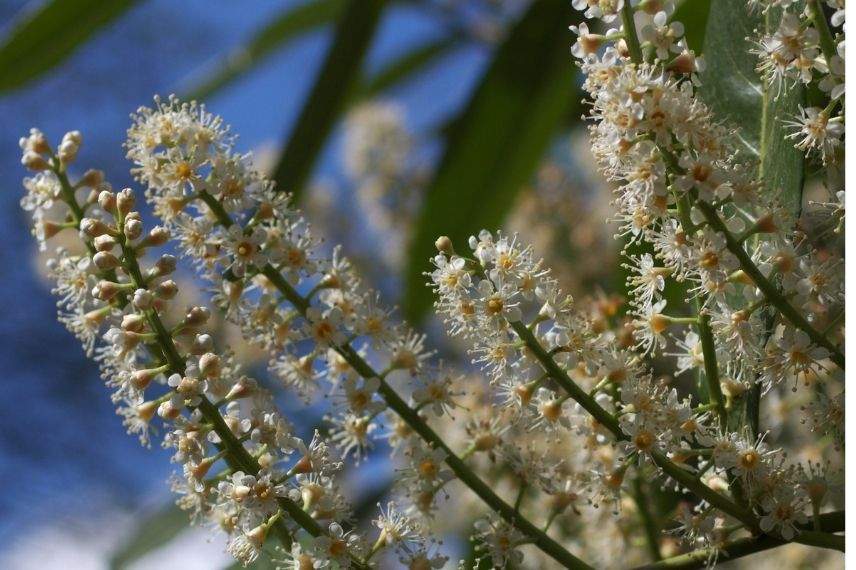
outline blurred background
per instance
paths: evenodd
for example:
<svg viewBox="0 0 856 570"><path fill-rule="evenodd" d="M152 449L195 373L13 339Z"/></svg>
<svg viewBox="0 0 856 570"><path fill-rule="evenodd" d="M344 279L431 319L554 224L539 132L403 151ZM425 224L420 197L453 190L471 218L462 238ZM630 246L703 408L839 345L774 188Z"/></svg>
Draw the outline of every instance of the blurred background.
<svg viewBox="0 0 856 570"><path fill-rule="evenodd" d="M458 363L465 356L442 335L428 315L431 299L423 278L436 236L448 233L458 244L483 227L518 232L545 256L567 290L579 298L622 294L617 242L608 223L610 192L593 169L583 122L579 72L571 59L568 26L580 21L569 0L228 1L224 0L58 0L42 2L4 0L0 2L0 255L5 276L0 282L0 366L3 372L0 420L0 568L226 568L231 562L206 529L187 530L185 515L173 508L167 482L172 468L163 449L140 449L135 438L126 436L94 366L55 319L55 307L22 211L18 138L36 125L54 142L70 129L81 129L85 141L76 168L102 168L115 187L134 186L122 146L130 113L159 94L201 99L240 134L238 148L255 154L256 164L293 195L328 244L343 243L344 252L362 267L364 277L414 322L422 322L447 359ZM369 515L385 494L394 473L383 449L347 475L354 501ZM710 0L688 0L679 7L692 48L700 50ZM282 398L284 408L305 435L321 422L322 411ZM240 355L256 375L264 376L264 362L250 352ZM228 340L235 333L224 326L220 332Z"/></svg>

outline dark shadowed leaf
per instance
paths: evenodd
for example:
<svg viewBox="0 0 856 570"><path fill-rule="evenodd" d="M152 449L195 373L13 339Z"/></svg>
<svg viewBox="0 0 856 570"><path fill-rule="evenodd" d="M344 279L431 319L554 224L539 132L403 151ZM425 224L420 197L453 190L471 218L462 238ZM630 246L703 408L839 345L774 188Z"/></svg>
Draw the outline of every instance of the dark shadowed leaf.
<svg viewBox="0 0 856 570"><path fill-rule="evenodd" d="M365 80L355 93L355 99L369 98L400 84L453 52L461 43L455 38L442 38L423 45L392 60L375 75Z"/></svg>
<svg viewBox="0 0 856 570"><path fill-rule="evenodd" d="M422 274L428 267L428 259L434 253L433 244L438 235L449 235L458 247L463 248L467 237L483 228L497 230L521 189L533 173L558 129L566 125L565 117L582 96L575 86L576 69L572 61L569 48L571 40L566 27L579 17L566 0L542 0L533 4L498 49L489 68L460 118L451 128L446 149L417 221L409 249L405 281L405 312L411 320L419 320L431 304L431 296Z"/></svg>
<svg viewBox="0 0 856 570"><path fill-rule="evenodd" d="M174 505L170 504L149 516L142 518L135 532L113 555L110 561L110 568L116 570L127 568L135 561L168 543L189 526L188 514Z"/></svg>
<svg viewBox="0 0 856 570"><path fill-rule="evenodd" d="M704 54L707 68L702 75L701 95L714 111L718 119L723 119L731 126L738 129L741 153L744 157L757 159L767 195L777 197L794 212L798 212L801 204L804 169L803 155L786 139L783 121L795 115L804 98L804 90L800 87L783 89L778 97L765 88L755 69L759 58L750 51L752 44L749 38L755 36L755 29L775 31L781 14L776 10L771 10L765 15L758 13L750 14L744 0L716 0L712 5L707 27Z"/></svg>
<svg viewBox="0 0 856 570"><path fill-rule="evenodd" d="M76 49L101 28L121 15L135 4L136 0L53 0L45 3L34 11L24 14L0 44L0 92L20 87L57 65L72 55Z"/></svg>
<svg viewBox="0 0 856 570"><path fill-rule="evenodd" d="M283 13L258 32L250 42L234 50L214 67L215 71L191 89L184 98L204 100L260 65L270 56L277 51L285 48L292 41L303 35L335 20L341 13L345 4L344 0L314 0Z"/></svg>
<svg viewBox="0 0 856 570"><path fill-rule="evenodd" d="M685 29L685 37L690 48L698 54L701 53L704 45L705 33L712 0L684 0L676 9L673 19L682 23Z"/></svg>
<svg viewBox="0 0 856 570"><path fill-rule="evenodd" d="M284 147L273 176L279 189L290 192L298 198L313 169L318 156L336 121L352 96L360 76L363 59L371 44L386 0L350 0L336 27L334 38L315 83Z"/></svg>

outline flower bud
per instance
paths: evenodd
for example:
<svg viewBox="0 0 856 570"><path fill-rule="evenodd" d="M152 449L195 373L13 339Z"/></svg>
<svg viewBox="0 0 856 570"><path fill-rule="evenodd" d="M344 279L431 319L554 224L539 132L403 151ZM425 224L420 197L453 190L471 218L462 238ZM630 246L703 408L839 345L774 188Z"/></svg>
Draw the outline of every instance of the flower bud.
<svg viewBox="0 0 856 570"><path fill-rule="evenodd" d="M97 251L102 252L109 252L116 246L116 239L108 234L103 234L94 238L93 242L95 247Z"/></svg>
<svg viewBox="0 0 856 570"><path fill-rule="evenodd" d="M63 164L70 164L76 159L79 149L79 145L73 141L69 140L63 140L59 146L57 152L58 157Z"/></svg>
<svg viewBox="0 0 856 570"><path fill-rule="evenodd" d="M116 283L106 280L102 280L95 285L92 290L92 296L103 301L108 301L118 294L120 287Z"/></svg>
<svg viewBox="0 0 856 570"><path fill-rule="evenodd" d="M110 227L102 221L92 218L85 218L81 221L80 226L81 230L87 235L94 238L106 234L110 233Z"/></svg>
<svg viewBox="0 0 856 570"><path fill-rule="evenodd" d="M151 308L154 298L151 292L145 289L140 288L136 290L133 295L133 305L137 308L141 310L146 310Z"/></svg>
<svg viewBox="0 0 856 570"><path fill-rule="evenodd" d="M207 322L211 314L209 309L205 307L195 306L188 311L185 319L185 323L190 326L198 326Z"/></svg>
<svg viewBox="0 0 856 570"><path fill-rule="evenodd" d="M167 254L163 254L154 265L157 275L160 276L168 275L175 271L177 263L175 256Z"/></svg>
<svg viewBox="0 0 856 570"><path fill-rule="evenodd" d="M256 390L256 382L246 377L242 377L232 387L225 397L226 400L234 400L247 397L253 394Z"/></svg>
<svg viewBox="0 0 856 570"><path fill-rule="evenodd" d="M146 389L157 374L156 370L146 369L138 370L131 374L131 382L135 388L142 390Z"/></svg>
<svg viewBox="0 0 856 570"><path fill-rule="evenodd" d="M199 360L199 370L203 377L208 378L216 378L220 376L222 370L222 366L220 357L213 353L209 352L202 355Z"/></svg>
<svg viewBox="0 0 856 570"><path fill-rule="evenodd" d="M111 253L107 251L98 251L93 257L93 262L99 270L106 271L117 268L120 264L119 260Z"/></svg>
<svg viewBox="0 0 856 570"><path fill-rule="evenodd" d="M166 420L174 420L179 416L181 412L181 408L175 406L171 400L166 401L161 403L157 410L158 415L162 418Z"/></svg>
<svg viewBox="0 0 856 570"><path fill-rule="evenodd" d="M134 313L124 315L121 324L121 328L126 331L133 332L141 332L145 326L145 316L135 313Z"/></svg>
<svg viewBox="0 0 856 570"><path fill-rule="evenodd" d="M91 188L96 188L103 183L104 179L104 172L96 169L91 169L86 171L79 181L84 186Z"/></svg>
<svg viewBox="0 0 856 570"><path fill-rule="evenodd" d="M145 247L152 246L156 247L165 244L169 240L170 234L169 230L162 226L158 226L151 229L147 237L143 241L141 245Z"/></svg>
<svg viewBox="0 0 856 570"><path fill-rule="evenodd" d="M212 350L214 345L212 336L208 334L201 334L196 336L194 340L191 352L195 354L203 354Z"/></svg>
<svg viewBox="0 0 856 570"><path fill-rule="evenodd" d="M27 151L22 155L21 163L27 168L34 171L41 171L49 168L49 163L43 156L32 151Z"/></svg>
<svg viewBox="0 0 856 570"><path fill-rule="evenodd" d="M154 293L157 298L168 300L174 298L178 292L178 287L176 283L172 280L168 280L158 284L155 288Z"/></svg>
<svg viewBox="0 0 856 570"><path fill-rule="evenodd" d="M129 213L134 206L135 202L135 197L133 192L130 188L126 188L117 193L117 208L120 215L125 215Z"/></svg>
<svg viewBox="0 0 856 570"><path fill-rule="evenodd" d="M124 231L125 235L128 239L133 240L139 238L143 231L143 226L142 221L135 218L131 218L125 222Z"/></svg>
<svg viewBox="0 0 856 570"><path fill-rule="evenodd" d="M82 135L80 131L76 130L65 133L62 140L63 143L68 142L78 145L78 146L82 144Z"/></svg>
<svg viewBox="0 0 856 570"><path fill-rule="evenodd" d="M449 237L444 235L439 237L435 242L435 246L438 251L446 254L450 255L454 254L454 250L452 242Z"/></svg>
<svg viewBox="0 0 856 570"><path fill-rule="evenodd" d="M98 195L98 202L102 209L109 212L113 212L115 210L116 202L116 197L114 193L107 190L102 190Z"/></svg>
<svg viewBox="0 0 856 570"><path fill-rule="evenodd" d="M137 416L143 421L148 422L152 419L154 415L157 410L157 403L153 401L148 401L141 404L136 407Z"/></svg>

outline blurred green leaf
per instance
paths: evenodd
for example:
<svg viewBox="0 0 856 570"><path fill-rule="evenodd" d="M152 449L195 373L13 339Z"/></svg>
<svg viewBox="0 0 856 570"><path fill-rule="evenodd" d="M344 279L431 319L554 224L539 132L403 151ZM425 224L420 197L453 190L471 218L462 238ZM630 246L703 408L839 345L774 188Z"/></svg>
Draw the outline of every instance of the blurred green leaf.
<svg viewBox="0 0 856 570"><path fill-rule="evenodd" d="M236 79L262 64L272 53L284 48L293 40L324 25L332 22L341 14L345 4L345 0L315 0L287 11L265 26L249 43L234 50L215 66L216 71L190 90L185 99L203 100L225 87Z"/></svg>
<svg viewBox="0 0 856 570"><path fill-rule="evenodd" d="M672 19L680 22L684 25L685 31L684 37L687 39L688 46L698 54L702 51L704 45L705 33L709 15L712 0L684 0L677 8Z"/></svg>
<svg viewBox="0 0 856 570"><path fill-rule="evenodd" d="M416 73L437 62L460 46L460 42L455 38L442 38L417 48L393 60L384 67L374 76L364 80L356 92L355 99L369 98L396 86L412 77Z"/></svg>
<svg viewBox="0 0 856 570"><path fill-rule="evenodd" d="M162 546L168 543L189 526L188 514L172 504L143 519L139 524L135 532L113 555L109 563L110 569L117 570L129 567L133 562Z"/></svg>
<svg viewBox="0 0 856 570"><path fill-rule="evenodd" d="M778 97L773 97L756 72L757 56L751 52L750 38L756 35L754 30L776 31L781 14L780 10L769 10L766 15L759 13L750 14L744 0L717 0L712 5L707 27L704 51L706 69L701 75L701 96L713 110L717 118L738 129L741 145L738 150L746 157L759 161L759 171L768 197L777 197L793 212L799 212L802 199L804 168L803 154L786 139L783 121L795 115L804 99L804 89L800 86L784 89Z"/></svg>
<svg viewBox="0 0 856 570"><path fill-rule="evenodd" d="M489 68L462 115L452 126L447 146L418 218L410 245L405 280L405 314L413 321L419 320L431 304L431 295L422 274L428 267L428 259L434 253L433 244L438 235L448 235L458 247L463 248L468 236L484 228L496 230L521 189L536 169L558 129L567 125L564 119L572 106L578 104L581 94L575 83L576 71L569 51L570 39L566 27L580 17L566 0L542 0L533 3L496 52Z"/></svg>
<svg viewBox="0 0 856 570"><path fill-rule="evenodd" d="M26 14L0 43L0 91L5 91L23 86L71 56L75 50L101 28L121 15L135 4L136 0L51 0L31 13Z"/></svg>
<svg viewBox="0 0 856 570"><path fill-rule="evenodd" d="M334 38L318 76L279 159L273 177L281 191L288 191L298 198L313 169L318 156L336 121L352 96L360 76L363 59L370 46L386 1L382 0L351 0L337 25Z"/></svg>

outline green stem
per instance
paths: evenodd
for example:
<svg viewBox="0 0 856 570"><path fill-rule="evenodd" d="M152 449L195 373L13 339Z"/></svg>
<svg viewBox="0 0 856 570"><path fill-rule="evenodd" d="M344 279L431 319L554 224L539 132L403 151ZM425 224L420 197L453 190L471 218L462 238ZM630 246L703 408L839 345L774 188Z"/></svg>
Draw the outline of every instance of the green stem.
<svg viewBox="0 0 856 570"><path fill-rule="evenodd" d="M621 430L617 420L576 384L545 350L531 331L521 322L509 323L553 379L569 393L571 397L611 432L619 440L628 440L627 435ZM751 528L757 528L757 522L753 514L707 486L688 471L672 462L661 452L654 450L649 453L653 461L670 477L718 509L733 516Z"/></svg>
<svg viewBox="0 0 856 570"><path fill-rule="evenodd" d="M674 570L681 569L688 570L707 567L709 561L715 556L718 563L736 559L787 544L786 541L767 535L762 535L755 537L746 537L727 542L718 549L706 548L672 557L652 564L639 567L635 570L667 569ZM819 541L825 544L811 544L817 546L828 547L833 544L835 549L839 546L843 547L843 537L829 533L840 532L844 530L844 511L839 511L820 515L823 532L803 531L800 536L804 537L809 532L809 542L801 542L799 535L793 541L808 544L818 538L821 533L825 537Z"/></svg>
<svg viewBox="0 0 856 570"><path fill-rule="evenodd" d="M807 7L810 16L819 34L819 39L821 48L827 60L828 65L831 58L837 55L835 41L823 10L820 0L808 0Z"/></svg>
<svg viewBox="0 0 856 570"><path fill-rule="evenodd" d="M720 431L724 432L727 428L727 412L724 405L723 396L720 384L716 351L713 334L710 325L710 317L703 308L703 301L698 298L697 303L699 314L697 326L703 353L705 376L709 399L709 403L713 404L717 412L720 424Z"/></svg>
<svg viewBox="0 0 856 570"><path fill-rule="evenodd" d="M643 57L641 46L636 31L634 19L634 11L629 1L625 1L621 11L621 17L625 40L631 60L637 64L642 63Z"/></svg>
<svg viewBox="0 0 856 570"><path fill-rule="evenodd" d="M662 556L660 551L659 534L659 530L652 514L648 508L649 501L645 490L641 473L638 473L634 479L634 485L633 496L645 532L646 542L648 548L651 556L654 561L662 560Z"/></svg>
<svg viewBox="0 0 856 570"><path fill-rule="evenodd" d="M736 240L719 216L714 207L699 199L696 204L711 226L725 237L727 249L738 259L741 267L761 291L769 302L778 309L781 314L795 326L806 333L814 343L825 348L829 351L831 360L843 370L845 366L845 358L843 353L825 337L811 326L809 322L783 297L777 289L761 272L744 249Z"/></svg>
<svg viewBox="0 0 856 570"><path fill-rule="evenodd" d="M421 417L417 411L407 404L387 382L348 344L333 347L362 378L380 378L379 393L389 407L404 420L410 428L432 447L443 450L446 455L445 462L458 478L486 503L497 514L524 534L543 551L568 568L591 568L587 564L573 555L557 542L522 516L510 505L504 501L480 478L469 467ZM304 315L309 307L309 302L293 288L274 267L267 265L261 271L290 303Z"/></svg>

